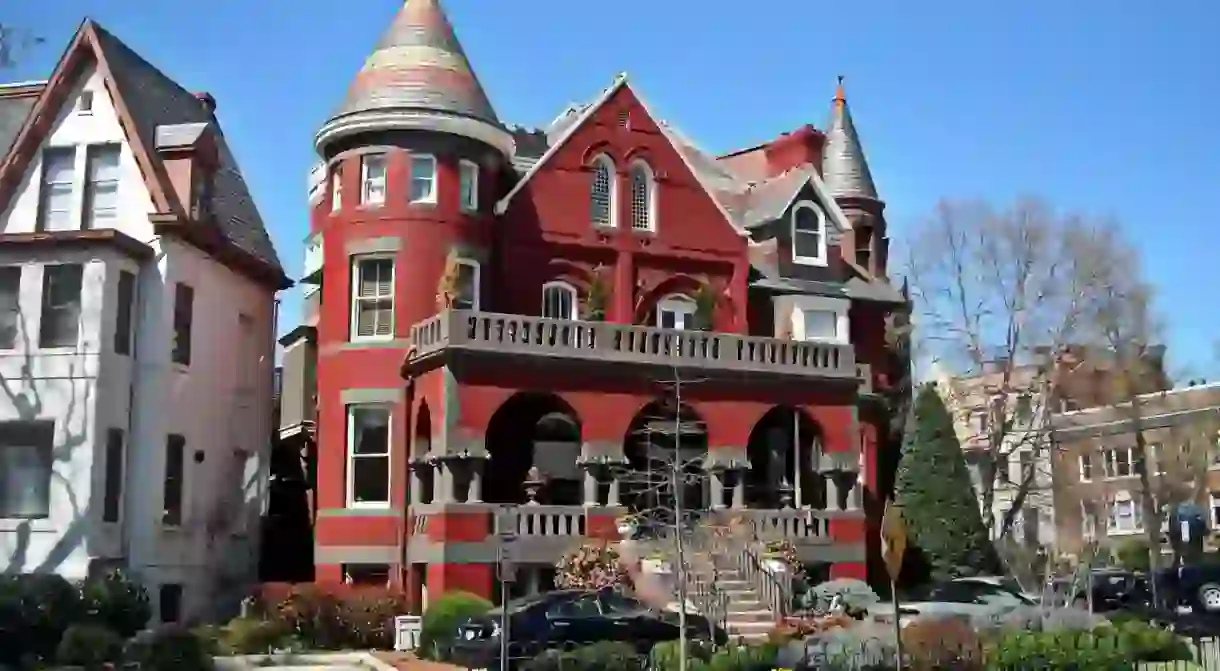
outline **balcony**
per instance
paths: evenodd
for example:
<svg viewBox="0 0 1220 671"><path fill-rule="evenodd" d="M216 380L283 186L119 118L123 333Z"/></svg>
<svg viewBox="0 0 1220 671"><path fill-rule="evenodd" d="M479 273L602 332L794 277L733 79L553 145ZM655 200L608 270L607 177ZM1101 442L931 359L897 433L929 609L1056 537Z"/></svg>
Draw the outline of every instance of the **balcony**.
<svg viewBox="0 0 1220 671"><path fill-rule="evenodd" d="M459 353L527 357L542 361L602 362L700 369L705 372L752 373L826 379L857 380L857 369L852 348L844 345L711 332L672 330L646 326L553 319L527 316L450 309L411 327L410 342L414 350L410 365L421 365L428 360Z"/></svg>
<svg viewBox="0 0 1220 671"><path fill-rule="evenodd" d="M503 537L505 523L511 525L516 537L512 552L515 561L525 564L554 564L568 551L584 542L586 536L588 507L576 505L544 505L530 504L511 506L481 503L414 504L410 509L413 520L408 547L408 557L411 562L433 562L443 545L427 536L432 517L446 512L485 513L490 541L467 551L476 554L470 560L488 564L497 561L498 538ZM839 511L788 508L775 510L757 509L720 510L712 512L708 520L723 523L733 516L743 519L759 537L765 540L785 540L791 542L802 560L821 561L837 555L829 529L829 520L846 513ZM605 514L614 508L597 508L599 514Z"/></svg>

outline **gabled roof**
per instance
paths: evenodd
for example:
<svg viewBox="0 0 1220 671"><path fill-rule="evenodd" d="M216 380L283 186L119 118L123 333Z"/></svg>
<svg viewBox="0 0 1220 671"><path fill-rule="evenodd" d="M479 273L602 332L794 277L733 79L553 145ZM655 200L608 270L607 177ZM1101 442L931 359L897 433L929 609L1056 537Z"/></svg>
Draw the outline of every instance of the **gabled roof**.
<svg viewBox="0 0 1220 671"><path fill-rule="evenodd" d="M292 286L283 271L275 249L236 160L213 113L195 94L183 88L95 22L86 18L57 65L55 71L29 111L0 165L0 209L4 209L15 191L13 185L21 178L50 128L55 111L60 108L84 66L95 61L147 185L156 213L185 215L183 204L179 203L156 148L158 129L175 126L185 130L192 124L207 124L214 130L219 161L213 183L213 214L224 248L218 251L244 268L253 269L280 288Z"/></svg>
<svg viewBox="0 0 1220 671"><path fill-rule="evenodd" d="M511 201L577 131L589 121L595 113L620 90L625 87L630 88L627 75L623 73L592 102L582 107L572 106L552 122L546 133L550 144L546 151L524 174L507 194L496 203L495 212L500 215L506 211ZM642 96L631 89L638 103L656 124L690 172L719 209L727 222L737 230L743 232L735 217L717 192L718 167L714 159L695 151L676 130L666 124L654 114Z"/></svg>

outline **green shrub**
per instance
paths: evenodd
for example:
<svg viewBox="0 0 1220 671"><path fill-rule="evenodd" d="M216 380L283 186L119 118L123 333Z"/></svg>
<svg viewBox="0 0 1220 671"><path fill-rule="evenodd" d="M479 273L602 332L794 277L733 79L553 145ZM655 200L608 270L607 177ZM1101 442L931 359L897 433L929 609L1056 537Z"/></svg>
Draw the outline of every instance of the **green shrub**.
<svg viewBox="0 0 1220 671"><path fill-rule="evenodd" d="M152 615L151 605L146 590L140 585L132 581L120 570L113 570L99 577L89 579L80 586L81 606L86 620L108 627L125 639L129 638L146 627Z"/></svg>
<svg viewBox="0 0 1220 671"><path fill-rule="evenodd" d="M216 632L215 654L236 655L265 654L293 648L295 642L290 632L281 622L261 619L237 617Z"/></svg>
<svg viewBox="0 0 1220 671"><path fill-rule="evenodd" d="M61 639L68 626L80 620L81 604L79 591L65 579L53 574L22 574L16 575L0 576L0 663L13 665L30 660L50 660L54 655Z"/></svg>
<svg viewBox="0 0 1220 671"><path fill-rule="evenodd" d="M989 651L988 668L997 671L1134 671L1137 660L1132 659L1120 643L1119 639L1111 635L1070 632L1051 633L1047 632L1013 632L999 638Z"/></svg>
<svg viewBox="0 0 1220 671"><path fill-rule="evenodd" d="M170 625L159 629L142 633L129 642L125 656L127 660L140 663L141 671L212 671L214 667L209 648L209 643L194 632L181 626Z"/></svg>
<svg viewBox="0 0 1220 671"><path fill-rule="evenodd" d="M1112 636L1118 640L1121 647L1127 651L1129 657L1140 662L1162 662L1193 661L1193 655L1186 641L1171 632L1144 622L1134 621L1128 621L1098 629L1095 633L1099 636Z"/></svg>
<svg viewBox="0 0 1220 671"><path fill-rule="evenodd" d="M650 653L650 668L656 671L679 671L679 653L681 649L679 642L675 640L655 644ZM708 665L715 651L712 644L702 641L691 641L687 640L687 671L707 671Z"/></svg>
<svg viewBox="0 0 1220 671"><path fill-rule="evenodd" d="M57 663L70 666L80 666L89 669L101 669L104 664L118 662L122 659L124 643L121 636L108 628L95 624L76 624L69 627L64 633L60 641L55 655Z"/></svg>
<svg viewBox="0 0 1220 671"><path fill-rule="evenodd" d="M867 583L855 579L845 578L824 582L805 592L801 606L802 610L819 614L827 614L834 599L838 596L845 612L851 616L867 611L869 607L880 602L880 598Z"/></svg>
<svg viewBox="0 0 1220 671"><path fill-rule="evenodd" d="M602 642L571 649L548 649L522 664L522 671L640 671L643 667L640 656L631 644L622 642Z"/></svg>
<svg viewBox="0 0 1220 671"><path fill-rule="evenodd" d="M448 645L454 637L459 623L466 619L488 612L493 606L488 600L467 592L455 591L446 593L429 605L422 619L419 646L420 656L426 659L444 661L448 656Z"/></svg>
<svg viewBox="0 0 1220 671"><path fill-rule="evenodd" d="M758 645L730 645L714 653L708 661L707 666L708 671L770 671L775 668L778 652L778 645L770 642Z"/></svg>

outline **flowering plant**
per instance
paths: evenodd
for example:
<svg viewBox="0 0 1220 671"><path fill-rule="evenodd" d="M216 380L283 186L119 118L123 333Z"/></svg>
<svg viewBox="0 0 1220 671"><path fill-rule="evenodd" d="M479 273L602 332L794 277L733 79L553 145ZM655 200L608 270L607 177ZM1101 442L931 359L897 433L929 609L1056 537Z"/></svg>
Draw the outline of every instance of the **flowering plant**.
<svg viewBox="0 0 1220 671"><path fill-rule="evenodd" d="M578 547L561 558L557 566L556 583L558 587L569 589L600 589L605 587L630 586L630 579L619 552L613 546L604 543L589 543Z"/></svg>

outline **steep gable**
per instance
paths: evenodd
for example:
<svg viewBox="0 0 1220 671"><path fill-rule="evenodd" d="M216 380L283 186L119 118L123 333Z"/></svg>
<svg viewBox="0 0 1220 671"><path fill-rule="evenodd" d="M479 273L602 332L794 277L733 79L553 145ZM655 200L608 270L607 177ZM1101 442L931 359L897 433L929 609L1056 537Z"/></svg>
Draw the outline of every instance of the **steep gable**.
<svg viewBox="0 0 1220 671"><path fill-rule="evenodd" d="M716 248L724 251L741 249L743 233L736 227L734 217L727 211L671 129L659 122L622 76L595 101L581 108L571 108L547 129L548 149L533 163L510 192L497 203L497 213L507 213L524 207L537 211L544 227L555 224L573 232L592 229L587 200L573 195L588 193L591 177L590 161L601 153L615 162L618 184L619 214L616 230L629 230L629 170L634 161L643 160L654 173L659 194L655 237L658 241L693 250ZM559 213L552 198L562 191L571 210Z"/></svg>
<svg viewBox="0 0 1220 671"><path fill-rule="evenodd" d="M154 214L178 220L176 231L219 260L278 288L291 286L234 157L211 110L194 94L187 91L90 19L84 21L15 136L0 166L0 210L5 210L64 106L71 104L75 84L87 69L96 67L148 190ZM212 209L215 232L206 232L204 223L191 221L182 203L178 202L165 166L156 153L157 128L196 123L210 124L217 137L218 165L214 174Z"/></svg>

